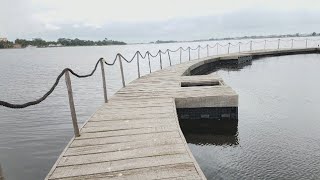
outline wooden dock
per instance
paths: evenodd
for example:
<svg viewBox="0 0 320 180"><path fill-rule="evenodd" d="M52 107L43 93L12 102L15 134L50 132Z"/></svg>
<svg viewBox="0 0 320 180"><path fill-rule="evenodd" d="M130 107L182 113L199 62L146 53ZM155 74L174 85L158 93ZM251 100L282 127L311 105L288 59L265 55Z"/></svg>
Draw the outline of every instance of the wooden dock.
<svg viewBox="0 0 320 180"><path fill-rule="evenodd" d="M124 179L193 179L206 179L200 168L189 149L183 134L180 128L176 110L178 108L217 107L238 107L238 96L232 88L226 85L221 78L215 75L186 76L194 69L208 63L230 59L245 55L264 56L275 54L281 55L278 51L264 51L208 57L169 67L142 77L132 82L119 91L88 120L80 131L81 136L72 139L45 179L111 179L115 180ZM209 83L218 83L218 85L210 86L200 86L182 87L181 83L194 84ZM283 54L291 52L282 50Z"/></svg>

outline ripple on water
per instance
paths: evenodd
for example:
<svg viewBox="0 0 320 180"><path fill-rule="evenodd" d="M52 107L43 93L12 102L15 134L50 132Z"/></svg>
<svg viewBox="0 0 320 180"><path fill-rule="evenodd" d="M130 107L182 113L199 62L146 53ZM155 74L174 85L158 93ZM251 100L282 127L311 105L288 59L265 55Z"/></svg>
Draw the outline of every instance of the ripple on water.
<svg viewBox="0 0 320 180"><path fill-rule="evenodd" d="M320 66L320 61L313 61L313 59L320 59L320 55L314 54L310 55L299 55L265 58L253 62L250 68L245 68L240 71L218 71L227 84L237 91L240 100L239 107L239 111L238 132L236 136L226 136L223 138L219 135L207 135L189 140L187 134L186 136L189 146L198 163L208 179L318 179L320 176L320 123L319 119L320 97L320 84L314 84L320 75L318 69ZM303 86L299 86L298 79L309 79L304 81ZM308 69L309 72L299 73L302 68ZM203 143L203 141L209 142L211 138L211 143Z"/></svg>

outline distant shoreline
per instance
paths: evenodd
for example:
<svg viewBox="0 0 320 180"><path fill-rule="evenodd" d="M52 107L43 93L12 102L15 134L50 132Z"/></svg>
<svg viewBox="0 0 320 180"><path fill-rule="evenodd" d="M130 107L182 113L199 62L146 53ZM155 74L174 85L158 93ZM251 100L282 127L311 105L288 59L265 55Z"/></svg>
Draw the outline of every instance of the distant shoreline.
<svg viewBox="0 0 320 180"><path fill-rule="evenodd" d="M166 40L168 41L159 40L154 42L144 43L147 44L156 44L171 43L175 43L192 42L197 42L214 41L230 40L234 40L251 39L258 39L271 38L269 39L276 38L290 38L305 37L319 37L320 35L320 33L312 32L314 33L306 34L300 34L300 33L281 35L276 35L252 36L233 37L223 38L216 38L204 39L185 41L184 41Z"/></svg>
<svg viewBox="0 0 320 180"><path fill-rule="evenodd" d="M56 43L43 46L36 46L28 45L24 47L19 44L14 44L13 42L7 41L7 43L11 43L9 47L2 47L0 46L0 49L16 49L37 48L47 48L68 47L87 47L96 46L100 47L103 46L124 45L146 44L157 44L176 43L197 42L215 41L232 40L256 39L262 39L269 38L267 39L278 38L291 38L312 37L319 37L320 33L312 32L314 33L306 34L302 34L298 33L292 34L280 35L248 36L237 37L219 38L202 39L196 40L187 40L183 41L169 40L158 40L154 42L144 43L127 43L119 41L108 40L98 41L83 40L75 39L77 43L89 42L92 44L84 44L68 45L56 44L58 43L60 39L56 42L52 41L47 42L41 39L34 39L36 40L47 43ZM67 40L67 42L70 42L75 40L61 38L64 40ZM33 42L26 40L22 40L28 42ZM109 43L107 44L100 44L102 43ZM0 42L0 45L2 43L4 42ZM16 41L19 40L18 38Z"/></svg>

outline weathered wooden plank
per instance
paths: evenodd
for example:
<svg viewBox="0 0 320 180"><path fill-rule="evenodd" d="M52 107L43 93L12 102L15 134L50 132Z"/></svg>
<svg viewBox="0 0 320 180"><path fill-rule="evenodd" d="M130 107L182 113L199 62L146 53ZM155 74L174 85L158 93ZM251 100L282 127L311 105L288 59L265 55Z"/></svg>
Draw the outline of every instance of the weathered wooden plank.
<svg viewBox="0 0 320 180"><path fill-rule="evenodd" d="M118 130L112 129L114 130L106 131L98 131L88 132L82 131L80 137L77 137L77 139L83 139L94 138L105 137L120 136L129 135L146 134L162 132L166 132L177 131L177 130L176 126L167 126L168 125L164 126L150 127L144 128L128 129Z"/></svg>
<svg viewBox="0 0 320 180"><path fill-rule="evenodd" d="M96 121L88 122L85 126L86 128L90 127L94 127L111 126L126 126L126 125L130 126L137 125L142 124L140 125L151 124L159 124L159 125L168 123L172 123L173 121L173 120L168 118L156 119L156 117L153 119L139 119L123 120L105 121Z"/></svg>
<svg viewBox="0 0 320 180"><path fill-rule="evenodd" d="M111 108L102 110L97 113L97 115L102 114L114 114L121 113L119 114L128 113L142 113L140 112L149 113L166 112L172 112L172 105L164 107L154 107L136 108L130 107L132 108L115 109Z"/></svg>
<svg viewBox="0 0 320 180"><path fill-rule="evenodd" d="M177 132L160 132L162 133L143 134L134 135L126 136L108 137L89 139L75 139L71 145L70 146L70 147L89 146L103 144L109 144L125 142L140 141L148 140L152 140L156 141L160 139L165 139L169 137L172 138L176 138L180 137L179 133Z"/></svg>
<svg viewBox="0 0 320 180"><path fill-rule="evenodd" d="M82 128L81 132L102 132L107 131L124 130L134 129L151 128L157 127L172 126L176 126L176 124L174 123L160 123L156 124L136 124L128 125L114 126L98 127L86 127Z"/></svg>
<svg viewBox="0 0 320 180"><path fill-rule="evenodd" d="M188 154L177 154L173 155L169 155L149 157L134 159L121 160L117 161L107 162L88 164L74 166L56 167L55 172L51 175L50 179L54 179L68 177L81 176L95 174L113 172L134 169L151 167L177 164L186 163L192 163L192 160Z"/></svg>
<svg viewBox="0 0 320 180"><path fill-rule="evenodd" d="M173 144L170 145L159 146L153 147L149 147L137 149L127 150L121 150L113 152L108 152L96 154L93 154L81 155L80 159L79 156L68 156L62 157L58 166L58 167L63 166L77 165L95 163L113 161L126 159L130 159L146 157L160 156L165 155L176 154L180 154L187 153L183 144L179 144L171 145Z"/></svg>
<svg viewBox="0 0 320 180"><path fill-rule="evenodd" d="M149 114L115 114L111 116L112 115L105 114L99 115L95 115L89 120L92 121L99 121L116 120L122 120L139 119L150 119L150 117L165 118L172 118L173 116L173 114L171 113L165 113L159 112L161 113Z"/></svg>
<svg viewBox="0 0 320 180"><path fill-rule="evenodd" d="M163 179L172 179L184 177L182 178L186 179L195 180L200 179L200 177L195 175L196 174L197 174L196 170L193 165L193 163L183 163L179 164L151 167L136 169L131 169L123 171L119 171L107 173L94 174L90 175L78 176L60 179L56 179L59 180L76 180L93 179L102 180L106 179L111 180L137 180L146 179L150 180Z"/></svg>
<svg viewBox="0 0 320 180"><path fill-rule="evenodd" d="M151 147L163 146L165 145L180 144L182 139L178 138L169 138L167 139L158 139L157 141L151 140L139 141L127 142L112 144L107 144L90 146L78 147L72 147L68 148L64 155L65 156L75 156L89 154L94 154L108 152L112 152L122 150L129 150L142 148Z"/></svg>

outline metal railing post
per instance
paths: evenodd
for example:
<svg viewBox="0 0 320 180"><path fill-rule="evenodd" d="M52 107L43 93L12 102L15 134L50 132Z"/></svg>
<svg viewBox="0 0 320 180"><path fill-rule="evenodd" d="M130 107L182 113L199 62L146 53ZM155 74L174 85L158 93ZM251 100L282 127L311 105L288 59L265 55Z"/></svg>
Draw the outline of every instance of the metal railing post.
<svg viewBox="0 0 320 180"><path fill-rule="evenodd" d="M182 62L182 48L180 46L180 65Z"/></svg>
<svg viewBox="0 0 320 180"><path fill-rule="evenodd" d="M101 59L100 62L102 76L103 86L103 90L105 103L109 102L108 101L107 96L106 79L105 77L104 62L103 64L104 59Z"/></svg>
<svg viewBox="0 0 320 180"><path fill-rule="evenodd" d="M228 55L230 52L230 45L231 43L229 41L228 46Z"/></svg>
<svg viewBox="0 0 320 180"><path fill-rule="evenodd" d="M120 55L118 55L119 57L119 62L121 74L122 81L123 87L127 86L125 85L125 81L123 69L122 59Z"/></svg>
<svg viewBox="0 0 320 180"><path fill-rule="evenodd" d="M200 52L201 46L199 44L198 49L198 59L200 59Z"/></svg>
<svg viewBox="0 0 320 180"><path fill-rule="evenodd" d="M280 49L280 39L278 39L278 49Z"/></svg>
<svg viewBox="0 0 320 180"><path fill-rule="evenodd" d="M219 43L216 43L217 47L217 56L219 52L219 50L218 52L219 48L218 45L219 47Z"/></svg>
<svg viewBox="0 0 320 180"><path fill-rule="evenodd" d="M167 49L168 55L170 66L172 66L171 58L169 49Z"/></svg>
<svg viewBox="0 0 320 180"><path fill-rule="evenodd" d="M147 51L148 58L149 68L150 74L152 72L151 67L150 57L150 53L148 52Z"/></svg>
<svg viewBox="0 0 320 180"><path fill-rule="evenodd" d="M209 44L207 44L207 57L209 57Z"/></svg>
<svg viewBox="0 0 320 180"><path fill-rule="evenodd" d="M239 54L241 51L241 42L239 42Z"/></svg>
<svg viewBox="0 0 320 180"><path fill-rule="evenodd" d="M250 42L250 51L252 51L252 39Z"/></svg>
<svg viewBox="0 0 320 180"><path fill-rule="evenodd" d="M308 46L308 39L306 39L306 49Z"/></svg>
<svg viewBox="0 0 320 180"><path fill-rule="evenodd" d="M264 40L264 49L265 51L266 47L267 40Z"/></svg>
<svg viewBox="0 0 320 180"><path fill-rule="evenodd" d="M73 96L71 81L68 69L66 72L65 70L65 78L68 94L70 110L71 112L72 122L74 130L75 137L79 137L80 136L77 120L75 108Z"/></svg>
<svg viewBox="0 0 320 180"><path fill-rule="evenodd" d="M293 41L295 40L291 39L291 49L293 49Z"/></svg>
<svg viewBox="0 0 320 180"><path fill-rule="evenodd" d="M160 50L159 49L160 61L160 67L162 70L162 56L161 55L162 51Z"/></svg>
<svg viewBox="0 0 320 180"><path fill-rule="evenodd" d="M191 47L188 47L189 55L189 62L191 60L190 51Z"/></svg>
<svg viewBox="0 0 320 180"><path fill-rule="evenodd" d="M142 77L140 76L140 72L139 59L139 53L137 53L137 64L138 78Z"/></svg>

